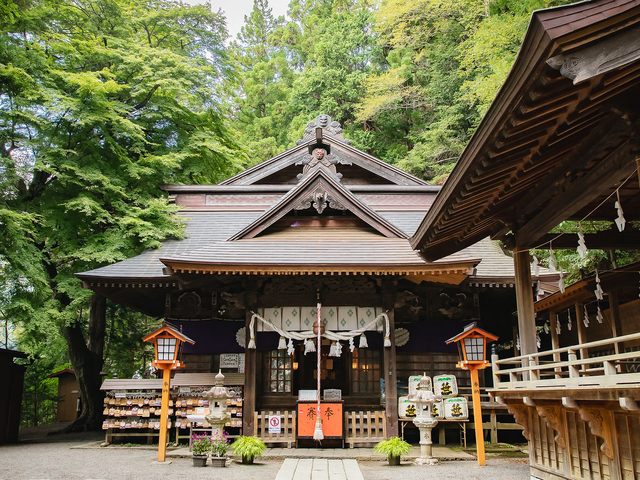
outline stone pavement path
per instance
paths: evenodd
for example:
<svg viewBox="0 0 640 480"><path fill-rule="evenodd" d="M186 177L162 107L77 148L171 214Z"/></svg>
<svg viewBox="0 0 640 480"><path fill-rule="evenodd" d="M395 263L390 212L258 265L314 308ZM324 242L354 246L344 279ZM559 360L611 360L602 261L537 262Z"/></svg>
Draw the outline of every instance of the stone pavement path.
<svg viewBox="0 0 640 480"><path fill-rule="evenodd" d="M328 459L324 458L308 459L302 459L286 458L283 463L275 479L276 480L364 480L356 459Z"/></svg>

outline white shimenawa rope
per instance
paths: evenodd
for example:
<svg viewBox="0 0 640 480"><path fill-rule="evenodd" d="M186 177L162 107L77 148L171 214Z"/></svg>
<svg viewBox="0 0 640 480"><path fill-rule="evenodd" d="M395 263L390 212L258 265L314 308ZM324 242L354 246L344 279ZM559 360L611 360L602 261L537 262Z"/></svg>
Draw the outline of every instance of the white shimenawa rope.
<svg viewBox="0 0 640 480"><path fill-rule="evenodd" d="M373 320L362 328L346 332L334 332L326 330L322 336L332 341L348 341L372 328L381 318L385 318L385 328L384 347L391 347L389 319L386 312L380 314ZM257 319L266 325L270 327L280 335L288 339L299 340L305 340L316 336L313 331L306 331L296 332L283 330L254 312L252 312L252 316L249 327L250 341L247 348L252 349L256 349L255 340L255 320Z"/></svg>

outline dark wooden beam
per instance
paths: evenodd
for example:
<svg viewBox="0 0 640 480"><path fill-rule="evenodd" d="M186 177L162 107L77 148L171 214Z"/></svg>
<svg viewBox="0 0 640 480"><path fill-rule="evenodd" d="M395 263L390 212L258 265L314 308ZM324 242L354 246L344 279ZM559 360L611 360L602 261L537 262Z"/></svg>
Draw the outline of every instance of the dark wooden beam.
<svg viewBox="0 0 640 480"><path fill-rule="evenodd" d="M547 64L556 69L564 76L572 80L576 84L629 64L640 59L640 27L635 27L601 40L592 46L572 50L565 54L558 55L547 60Z"/></svg>
<svg viewBox="0 0 640 480"><path fill-rule="evenodd" d="M590 234L585 234L585 243L589 249L612 250L633 250L640 249L640 231L629 231L619 232L616 230L609 230ZM566 233L559 237L557 233L547 233L534 242L524 242L523 248L533 248L538 247L546 249L551 241L554 249L566 249L573 250L577 248L578 238L576 233ZM513 235L507 235L503 240L506 246L511 249L515 248L515 240Z"/></svg>
<svg viewBox="0 0 640 480"><path fill-rule="evenodd" d="M552 203L517 231L516 236L521 244L530 244L535 242L543 235L569 217L576 211L584 207L599 197L608 194L615 189L616 184L626 179L636 168L634 157L637 146L636 142L627 141L606 158L593 168L585 175L568 185L562 194L553 199Z"/></svg>
<svg viewBox="0 0 640 480"><path fill-rule="evenodd" d="M621 134L628 129L624 122L611 120L605 124L598 134L599 141L583 141L576 155L566 154L538 183L542 188L534 188L520 199L513 206L513 211L521 218L525 218L547 202L551 198L559 193L560 183L566 179L567 172L578 171L593 162L596 157L612 143L612 138ZM545 151L544 157L549 156L550 151Z"/></svg>
<svg viewBox="0 0 640 480"><path fill-rule="evenodd" d="M395 295L395 286L392 286L392 282L385 282L384 302L383 307L388 310L390 333L391 347L383 347L383 378L385 378L385 406L387 429L387 437L398 436L398 410L397 387L396 353L395 342L395 326L394 317Z"/></svg>
<svg viewBox="0 0 640 480"><path fill-rule="evenodd" d="M245 377L244 388L243 411L243 435L252 436L257 433L254 421L254 413L256 410L256 384L257 362L256 349L245 348ZM246 338L246 344L248 345L250 338L250 322L252 315L252 311L256 311L256 305L257 297L254 291L246 291L245 296L246 320L245 318Z"/></svg>

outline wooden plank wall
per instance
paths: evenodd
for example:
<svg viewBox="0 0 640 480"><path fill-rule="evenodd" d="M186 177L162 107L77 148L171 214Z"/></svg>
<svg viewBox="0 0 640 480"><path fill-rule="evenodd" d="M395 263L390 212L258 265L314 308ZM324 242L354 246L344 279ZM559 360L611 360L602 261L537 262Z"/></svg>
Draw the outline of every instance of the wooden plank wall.
<svg viewBox="0 0 640 480"><path fill-rule="evenodd" d="M563 428L565 440L565 449L555 439L557 432L550 428L544 418L540 417L533 408L529 408L530 434L530 463L532 467L532 478L540 478L546 480L556 479L605 480L640 480L640 417L637 413L617 411L613 412L614 424L611 434L613 443L614 459L610 459L602 450L603 438L593 435L589 425L583 421L577 410L562 409L564 419Z"/></svg>
<svg viewBox="0 0 640 480"><path fill-rule="evenodd" d="M199 354L201 355L191 354L183 354L183 360L186 367L178 372L183 373L208 373L214 371L214 355L207 355Z"/></svg>

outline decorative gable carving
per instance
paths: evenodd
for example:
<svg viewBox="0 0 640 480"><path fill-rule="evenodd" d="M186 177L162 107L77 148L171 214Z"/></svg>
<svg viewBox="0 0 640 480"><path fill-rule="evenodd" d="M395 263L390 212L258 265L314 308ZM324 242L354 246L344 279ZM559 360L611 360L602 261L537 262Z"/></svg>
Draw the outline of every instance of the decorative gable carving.
<svg viewBox="0 0 640 480"><path fill-rule="evenodd" d="M341 210L345 210L348 208L345 206L327 192L321 187L320 187L308 197L299 201L299 202L294 205L294 210L305 210L314 207L319 215L326 209L327 205L332 209Z"/></svg>
<svg viewBox="0 0 640 480"><path fill-rule="evenodd" d="M239 240L245 238L253 238L275 223L287 213L293 210L302 210L313 208L320 214L328 207L338 210L349 210L356 216L383 235L390 238L407 238L406 234L401 230L382 217L359 199L339 182L336 176L320 164L317 168L313 169L301 182L267 210L257 219L239 232L229 238L229 241Z"/></svg>
<svg viewBox="0 0 640 480"><path fill-rule="evenodd" d="M338 173L336 169L336 164L352 165L351 161L342 158L335 154L330 154L323 148L316 148L313 152L300 161L295 164L297 166L303 165L303 173L296 175L300 182L310 171L311 171L322 166L335 175L339 181L342 177L342 174Z"/></svg>

